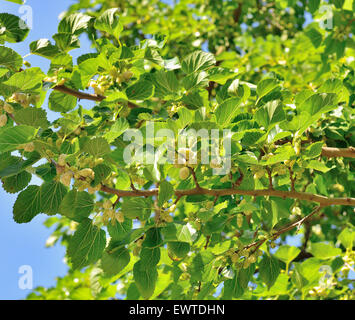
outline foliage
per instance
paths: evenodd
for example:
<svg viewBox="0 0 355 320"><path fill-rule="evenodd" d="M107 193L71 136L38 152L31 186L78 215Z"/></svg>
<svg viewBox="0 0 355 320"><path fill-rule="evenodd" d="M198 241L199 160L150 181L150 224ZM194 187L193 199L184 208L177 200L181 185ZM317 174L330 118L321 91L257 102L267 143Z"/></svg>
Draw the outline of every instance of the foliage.
<svg viewBox="0 0 355 320"><path fill-rule="evenodd" d="M27 224L39 214L50 215L45 226L57 226L46 245L51 246L58 242L67 247L66 259L71 271L52 288L36 288L28 299L105 299L121 297L130 299L354 299L350 270L354 268L354 175L355 142L354 101L354 1L243 1L199 0L192 4L184 0L171 4L158 1L80 1L75 2L63 15L53 39L40 39L30 44L29 53L51 60L48 72L32 66L6 44L24 41L30 30L18 27L20 18L7 13L0 13L0 177L5 191L19 194L13 208L14 221ZM145 150L153 146L144 132L151 121L156 129L170 129L177 137L184 129L231 130L231 172L221 176L213 173L219 163L203 164L199 154L194 165L155 161L151 164L123 162L124 150L130 143L123 138L128 128L137 129L145 138ZM95 52L85 53L74 60L69 51L80 47L80 39L85 32L92 42ZM323 4L332 12L332 26L327 28L317 22L325 17ZM58 113L58 119L49 123L47 119L47 109ZM43 180L42 186L30 185L32 174ZM96 101L91 110L80 103L84 100ZM156 138L153 147L157 151L165 141ZM312 22L305 26L305 15L312 15ZM197 144L197 153L202 152L200 140ZM298 245L291 245L295 239L302 239ZM184 156L193 158L191 151ZM47 95L48 106L43 105Z"/></svg>

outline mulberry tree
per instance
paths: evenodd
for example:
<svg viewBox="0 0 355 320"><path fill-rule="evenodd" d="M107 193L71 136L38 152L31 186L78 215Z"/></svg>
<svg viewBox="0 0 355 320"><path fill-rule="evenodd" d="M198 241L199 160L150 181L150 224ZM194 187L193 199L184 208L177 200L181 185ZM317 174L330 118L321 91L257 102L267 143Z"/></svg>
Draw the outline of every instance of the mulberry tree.
<svg viewBox="0 0 355 320"><path fill-rule="evenodd" d="M354 79L354 1L243 1L199 0L192 4L184 0L176 2L100 0L96 1L77 1L62 14L57 33L30 43L27 52L19 54L7 45L24 41L31 30L19 16L0 12L0 177L4 191L18 194L12 213L15 223L29 223L40 214L48 215L45 226L56 226L46 245L51 246L58 242L67 248L66 256L69 272L52 288L35 288L28 299L254 299L354 299L353 286L355 229L354 224L354 160L355 156ZM37 55L50 61L49 70L43 70L22 59L24 54ZM71 50L82 50L80 42L86 36L94 49L73 59ZM48 110L57 114L56 120L48 121ZM40 184L30 184L33 175L41 180ZM290 239L300 239L296 246Z"/></svg>

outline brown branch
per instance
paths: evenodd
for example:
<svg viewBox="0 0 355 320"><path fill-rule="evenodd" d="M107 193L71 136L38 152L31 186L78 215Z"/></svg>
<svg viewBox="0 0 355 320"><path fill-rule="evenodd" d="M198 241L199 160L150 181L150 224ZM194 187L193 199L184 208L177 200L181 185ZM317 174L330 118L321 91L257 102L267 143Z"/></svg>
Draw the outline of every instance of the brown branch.
<svg viewBox="0 0 355 320"><path fill-rule="evenodd" d="M178 199L184 196L199 195L206 195L216 197L239 194L237 195L247 195L256 197L259 196L271 196L283 198L289 198L319 203L321 206L340 205L344 205L355 206L355 198L330 198L320 195L294 191L286 191L265 189L259 190L251 190L227 189L206 189L201 187L187 190L175 190L175 195ZM114 189L104 185L101 188L102 191L122 197L144 197L157 196L159 191L158 189L146 190L136 190L130 191Z"/></svg>
<svg viewBox="0 0 355 320"><path fill-rule="evenodd" d="M273 238L276 238L280 236L281 234L286 232L296 227L298 228L304 223L309 220L312 216L319 212L322 206L317 206L310 214L300 219L281 229L275 234L274 233Z"/></svg>
<svg viewBox="0 0 355 320"><path fill-rule="evenodd" d="M86 93L75 90L67 87L63 85L58 85L52 88L54 90L76 97L81 100L89 100L99 102L100 102L107 98L104 96L93 94Z"/></svg>
<svg viewBox="0 0 355 320"><path fill-rule="evenodd" d="M7 113L7 114L16 124L16 121L14 115L11 113Z"/></svg>
<svg viewBox="0 0 355 320"><path fill-rule="evenodd" d="M206 242L204 248L206 250L207 250L210 240L211 236L207 236L206 238Z"/></svg>
<svg viewBox="0 0 355 320"><path fill-rule="evenodd" d="M323 147L322 150L321 155L325 157L331 158L332 157L344 157L355 158L355 147L343 148L339 148Z"/></svg>
<svg viewBox="0 0 355 320"><path fill-rule="evenodd" d="M289 169L289 172L291 184L291 191L295 191L295 185L296 177L295 179L293 171L291 167L287 168Z"/></svg>
<svg viewBox="0 0 355 320"><path fill-rule="evenodd" d="M269 189L273 189L272 174L271 169L268 167L266 167L267 175L268 173L269 185Z"/></svg>
<svg viewBox="0 0 355 320"><path fill-rule="evenodd" d="M244 175L241 169L239 167L238 169L239 175L240 175L238 179L236 181L233 186L234 188L238 188L241 184L244 178Z"/></svg>
<svg viewBox="0 0 355 320"><path fill-rule="evenodd" d="M235 23L238 23L242 12L242 3L239 3L237 8L233 11L233 19Z"/></svg>
<svg viewBox="0 0 355 320"><path fill-rule="evenodd" d="M100 102L106 99L106 96L94 94L87 93L75 90L67 87L63 85L58 85L52 88L52 89L78 98L80 100L88 100L93 101ZM128 107L131 108L135 108L139 107L139 106L129 101L128 102Z"/></svg>
<svg viewBox="0 0 355 320"><path fill-rule="evenodd" d="M317 206L310 214L284 227L279 230L274 234L273 233L272 239L275 240L282 234L287 232L290 230L294 229L295 227L299 228L302 224L309 220L312 216L318 213L323 206ZM266 243L267 239L263 239L254 242L244 247L243 249L248 249L254 247L253 254L265 241Z"/></svg>
<svg viewBox="0 0 355 320"><path fill-rule="evenodd" d="M199 185L195 170L191 167L188 167L190 171L193 178L194 182L196 186L196 189L201 189L200 185Z"/></svg>

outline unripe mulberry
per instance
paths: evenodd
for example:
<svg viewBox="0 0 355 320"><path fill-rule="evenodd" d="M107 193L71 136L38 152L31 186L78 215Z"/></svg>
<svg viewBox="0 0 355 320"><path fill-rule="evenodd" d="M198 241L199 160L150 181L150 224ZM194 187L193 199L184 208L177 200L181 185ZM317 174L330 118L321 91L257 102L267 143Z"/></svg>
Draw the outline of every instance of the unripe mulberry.
<svg viewBox="0 0 355 320"><path fill-rule="evenodd" d="M92 179L94 179L94 175L95 175L93 170L89 168L86 168L81 170L77 173L81 176L84 177L88 177Z"/></svg>
<svg viewBox="0 0 355 320"><path fill-rule="evenodd" d="M24 151L29 152L33 152L35 149L34 143L32 142L28 143L24 146Z"/></svg>
<svg viewBox="0 0 355 320"><path fill-rule="evenodd" d="M130 80L131 79L133 75L132 71L126 71L121 74L123 80L126 81Z"/></svg>
<svg viewBox="0 0 355 320"><path fill-rule="evenodd" d="M239 228L241 228L243 224L244 219L242 214L238 214L237 217L237 224Z"/></svg>
<svg viewBox="0 0 355 320"><path fill-rule="evenodd" d="M4 127L7 123L7 116L5 114L1 114L3 115L0 115L0 127Z"/></svg>
<svg viewBox="0 0 355 320"><path fill-rule="evenodd" d="M4 109L6 112L11 114L14 113L14 109L13 108L10 104L6 103L5 102L3 109L4 107Z"/></svg>
<svg viewBox="0 0 355 320"><path fill-rule="evenodd" d="M112 207L112 202L109 200L105 200L103 204L103 208L106 209L111 209Z"/></svg>
<svg viewBox="0 0 355 320"><path fill-rule="evenodd" d="M214 169L217 169L222 167L221 161L218 159L212 159L210 163L210 167Z"/></svg>
<svg viewBox="0 0 355 320"><path fill-rule="evenodd" d="M184 167L180 169L179 175L182 180L186 180L190 175L190 171L188 167Z"/></svg>
<svg viewBox="0 0 355 320"><path fill-rule="evenodd" d="M123 223L125 220L124 214L122 212L118 212L116 215L116 219L119 223Z"/></svg>
<svg viewBox="0 0 355 320"><path fill-rule="evenodd" d="M71 172L67 172L63 174L62 174L60 178L61 183L66 186L69 187L71 182L71 180L73 176Z"/></svg>
<svg viewBox="0 0 355 320"><path fill-rule="evenodd" d="M58 165L63 166L67 165L66 164L66 159L67 155L65 154L61 154L58 159Z"/></svg>

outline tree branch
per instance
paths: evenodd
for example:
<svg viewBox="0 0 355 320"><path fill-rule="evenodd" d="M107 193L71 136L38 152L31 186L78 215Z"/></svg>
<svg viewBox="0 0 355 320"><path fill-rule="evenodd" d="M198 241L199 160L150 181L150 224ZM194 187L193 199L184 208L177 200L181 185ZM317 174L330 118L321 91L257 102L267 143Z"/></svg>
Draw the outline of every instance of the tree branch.
<svg viewBox="0 0 355 320"><path fill-rule="evenodd" d="M238 5L238 6L233 12L233 19L235 23L238 23L242 12L242 4L241 1Z"/></svg>
<svg viewBox="0 0 355 320"><path fill-rule="evenodd" d="M187 190L175 190L175 196L179 199L184 196L199 195L206 195L216 197L239 194L237 195L247 195L256 197L259 196L271 196L283 198L289 198L319 203L321 206L340 205L344 205L355 206L355 198L330 198L320 195L294 191L286 191L265 189L261 190L242 190L231 188L233 189L206 189L201 187ZM119 196L120 197L144 197L157 196L159 191L158 189L146 190L136 190L130 191L114 189L102 184L101 191Z"/></svg>
<svg viewBox="0 0 355 320"><path fill-rule="evenodd" d="M81 100L89 100L99 102L100 102L107 98L104 96L93 94L86 93L75 90L67 87L63 85L58 85L52 88L54 90L76 97Z"/></svg>
<svg viewBox="0 0 355 320"><path fill-rule="evenodd" d="M296 227L298 228L304 223L309 220L312 216L318 213L323 206L317 206L310 214L276 231L276 232L272 237L273 240L277 239L280 235L293 229ZM254 242L250 244L243 248L244 249L248 249L254 247L256 248L252 251L254 252L268 239L263 239Z"/></svg>
<svg viewBox="0 0 355 320"><path fill-rule="evenodd" d="M354 147L344 148L338 148L324 147L323 146L321 155L329 158L334 157L344 157L355 158L355 149Z"/></svg>
<svg viewBox="0 0 355 320"><path fill-rule="evenodd" d="M63 85L58 85L52 88L52 89L78 98L80 100L88 100L93 101L100 102L106 99L106 96L105 96L94 94L87 93L75 90L67 87ZM139 106L129 101L128 102L128 107L131 108L135 108L139 107Z"/></svg>

